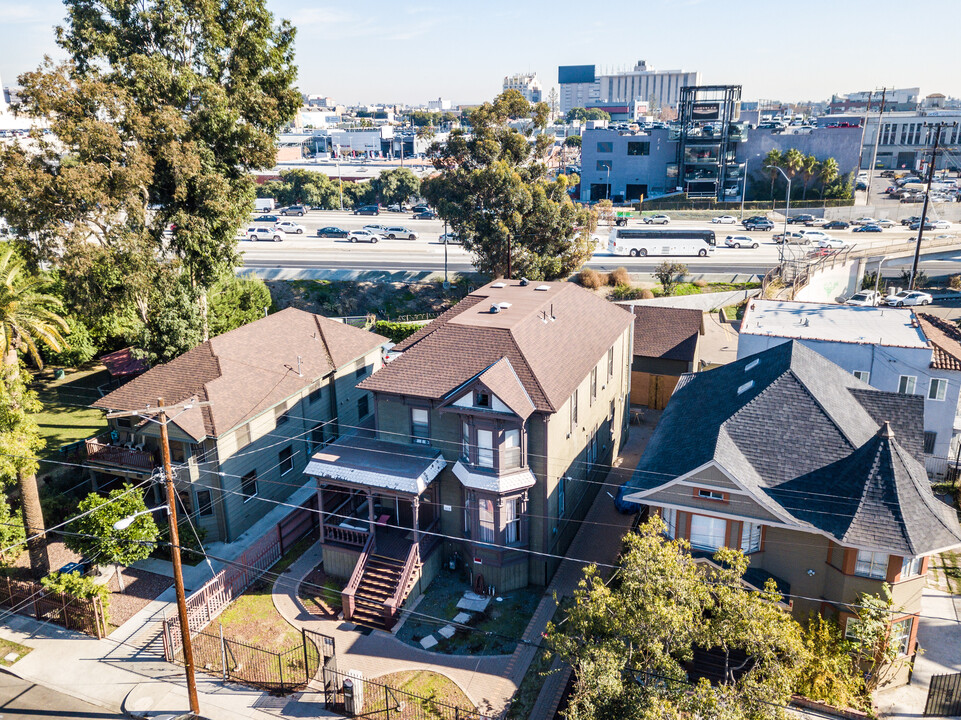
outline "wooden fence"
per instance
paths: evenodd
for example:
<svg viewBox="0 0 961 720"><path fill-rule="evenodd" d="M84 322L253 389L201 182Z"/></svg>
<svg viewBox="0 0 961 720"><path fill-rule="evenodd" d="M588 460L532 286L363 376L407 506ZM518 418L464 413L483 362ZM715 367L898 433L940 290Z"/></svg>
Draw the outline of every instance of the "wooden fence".
<svg viewBox="0 0 961 720"><path fill-rule="evenodd" d="M312 495L304 504L287 515L270 531L263 536L250 547L236 560L220 571L210 580L186 599L188 623L191 633L198 633L206 627L237 597L279 560L288 549L301 538L318 527L317 502L316 495ZM183 645L178 616L165 619L163 633L165 657L172 662Z"/></svg>
<svg viewBox="0 0 961 720"><path fill-rule="evenodd" d="M41 621L50 621L72 630L76 630L101 639L106 635L106 615L99 597L82 599L66 594L48 591L40 584L28 581L20 581L6 578L0 584L0 605L16 613L33 617Z"/></svg>

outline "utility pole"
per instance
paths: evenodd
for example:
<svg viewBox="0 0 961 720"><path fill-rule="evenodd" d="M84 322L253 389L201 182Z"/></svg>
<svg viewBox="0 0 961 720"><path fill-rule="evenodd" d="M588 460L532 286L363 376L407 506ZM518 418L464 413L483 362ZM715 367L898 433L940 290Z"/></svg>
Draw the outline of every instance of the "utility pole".
<svg viewBox="0 0 961 720"><path fill-rule="evenodd" d="M934 127L935 131L930 163L928 169L928 174L925 193L912 268L908 290L913 290L918 269L921 244L928 211L937 153L942 129L946 127L946 122L929 124L925 123L925 127ZM957 124L953 122L952 127Z"/></svg>
<svg viewBox="0 0 961 720"><path fill-rule="evenodd" d="M511 251L512 247L512 237L509 233L507 243L507 278L508 280L512 278Z"/></svg>
<svg viewBox="0 0 961 720"><path fill-rule="evenodd" d="M865 113L862 123L862 127L866 129L867 122L870 112L873 91L869 91ZM863 157L863 141L859 149L858 170L862 169L861 168Z"/></svg>
<svg viewBox="0 0 961 720"><path fill-rule="evenodd" d="M182 639L188 696L191 712L195 715L200 715L190 632L187 611L183 578L176 507L176 498L171 464L166 412L162 397L157 400L159 411L158 421L161 434L161 447L169 509L168 518L179 621Z"/></svg>
<svg viewBox="0 0 961 720"><path fill-rule="evenodd" d="M881 124L885 108L886 94L886 86L882 91L881 101L876 132L876 136L870 166L868 171L867 190L867 200L870 201L870 192L875 170L882 125Z"/></svg>

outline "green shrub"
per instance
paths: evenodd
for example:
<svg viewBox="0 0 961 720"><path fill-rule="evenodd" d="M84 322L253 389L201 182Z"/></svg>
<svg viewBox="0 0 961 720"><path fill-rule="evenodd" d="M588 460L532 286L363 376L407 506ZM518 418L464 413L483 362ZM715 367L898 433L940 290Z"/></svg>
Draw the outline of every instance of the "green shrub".
<svg viewBox="0 0 961 720"><path fill-rule="evenodd" d="M630 286L631 282L628 271L623 267L618 267L609 274L608 281L610 285L615 286L626 285Z"/></svg>
<svg viewBox="0 0 961 720"><path fill-rule="evenodd" d="M40 345L41 355L47 364L71 367L78 367L87 363L97 355L99 350L88 328L81 320L67 316L66 321L70 332L64 338L66 344L60 352L56 352L49 349L44 345Z"/></svg>
<svg viewBox="0 0 961 720"><path fill-rule="evenodd" d="M632 300L640 298L642 291L627 284L619 284L613 288L609 295L609 299L615 301L621 301Z"/></svg>
<svg viewBox="0 0 961 720"><path fill-rule="evenodd" d="M384 321L377 321L372 328L374 332L383 336L395 343L398 343L410 336L424 325L416 323L403 323Z"/></svg>
<svg viewBox="0 0 961 720"><path fill-rule="evenodd" d="M599 273L591 268L584 268L577 274L577 282L583 287L593 290L599 289L604 284Z"/></svg>
<svg viewBox="0 0 961 720"><path fill-rule="evenodd" d="M41 579L41 585L49 591L63 593L79 599L100 598L106 611L109 595L106 585L96 583L92 577L82 576L78 570L70 573L53 572Z"/></svg>

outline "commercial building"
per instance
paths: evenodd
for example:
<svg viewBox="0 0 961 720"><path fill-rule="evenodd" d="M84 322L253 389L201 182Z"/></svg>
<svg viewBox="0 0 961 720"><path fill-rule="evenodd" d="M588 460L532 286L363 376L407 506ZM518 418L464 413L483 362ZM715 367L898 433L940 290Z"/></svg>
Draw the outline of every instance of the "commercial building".
<svg viewBox="0 0 961 720"><path fill-rule="evenodd" d="M945 473L949 457L953 461L961 428L961 334L956 327L933 316L905 309L861 307L828 304L763 300L751 300L745 312L738 338L738 357L742 358L795 339L878 390L923 397L923 459L930 474L939 476Z"/></svg>
<svg viewBox="0 0 961 720"><path fill-rule="evenodd" d="M439 99L427 101L427 109L430 111L449 111L452 107L451 101L443 98L437 98Z"/></svg>
<svg viewBox="0 0 961 720"><path fill-rule="evenodd" d="M627 432L633 315L572 283L503 280L482 287L393 349L400 354L358 387L373 394L373 421L369 431L336 441L315 455L304 472L317 480L326 573L356 580L357 592L343 603L348 618L354 613L369 623L390 625L414 578L425 587L440 570L441 562L467 563L475 583L502 593L531 584L547 585L576 533ZM382 578L380 589L363 590L370 575ZM590 332L584 332L584 318L590 318Z"/></svg>
<svg viewBox="0 0 961 720"><path fill-rule="evenodd" d="M503 83L503 91L516 90L521 93L528 102L533 103L537 103L542 101L542 87L535 72L530 74L517 74L505 77Z"/></svg>
<svg viewBox="0 0 961 720"><path fill-rule="evenodd" d="M940 148L936 165L936 169L961 169L961 110L930 109L921 111L872 113L866 117L861 158L861 169L868 169L877 143L877 158L876 167L882 169L902 169L910 171L920 170L929 160L935 124L945 123L946 127L942 130ZM880 120L880 138L877 137Z"/></svg>
<svg viewBox="0 0 961 720"><path fill-rule="evenodd" d="M881 594L883 584L890 585L894 608L889 620L891 639L899 657L913 657L928 559L943 551L961 546L961 528L954 510L934 497L923 466L921 397L877 390L797 341L788 341L719 368L682 377L649 442L632 479L620 490L620 500L638 503L662 518L668 537L687 540L696 559L708 563L720 547L739 548L751 559L744 581L757 588L772 579L796 619L804 622L812 612L834 617L847 635L858 620L855 607L862 593ZM892 682L907 682L908 666Z"/></svg>
<svg viewBox="0 0 961 720"><path fill-rule="evenodd" d="M171 413L168 427L176 487L186 512L211 541L234 541L279 501L284 501L306 482L301 474L311 453L368 418L372 410L370 394L356 383L382 367L382 348L386 338L314 314L289 308L208 340L166 364L158 365L92 404L107 411L136 411L156 406L159 398L169 405L184 405L184 410ZM86 440L85 464L100 489L125 480L140 481L156 476L160 466L158 425L135 416L110 419L108 433ZM149 507L164 504L163 487L154 483Z"/></svg>
<svg viewBox="0 0 961 720"><path fill-rule="evenodd" d="M560 111L565 114L575 107L599 107L604 105L621 106L634 102L651 102L656 106L676 107L680 100L681 87L700 85L700 73L677 70L657 71L649 67L642 59L632 69L604 74L598 73L595 65L560 66L558 70L558 81L560 88Z"/></svg>
<svg viewBox="0 0 961 720"><path fill-rule="evenodd" d="M879 89L870 91L862 91L840 95L833 95L827 109L828 114L835 115L861 111L866 112L880 108L883 92ZM884 89L884 100L886 109L892 111L917 111L922 98L920 88Z"/></svg>

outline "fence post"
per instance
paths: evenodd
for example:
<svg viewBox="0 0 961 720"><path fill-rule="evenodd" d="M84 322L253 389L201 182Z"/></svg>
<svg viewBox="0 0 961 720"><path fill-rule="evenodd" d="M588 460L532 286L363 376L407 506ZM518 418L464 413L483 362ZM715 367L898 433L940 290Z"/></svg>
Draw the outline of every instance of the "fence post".
<svg viewBox="0 0 961 720"><path fill-rule="evenodd" d="M306 630L302 627L302 638L304 661L304 667L305 683L309 684L313 678L310 671L308 653L307 645Z"/></svg>
<svg viewBox="0 0 961 720"><path fill-rule="evenodd" d="M223 680L226 684L228 678L227 659L223 633L222 622L219 625L219 631L221 648L222 674Z"/></svg>
<svg viewBox="0 0 961 720"><path fill-rule="evenodd" d="M385 702L386 720L390 720L390 698L388 689L386 685L384 685Z"/></svg>
<svg viewBox="0 0 961 720"><path fill-rule="evenodd" d="M279 673L280 679L281 693L285 692L284 673L283 656L280 652L277 655Z"/></svg>
<svg viewBox="0 0 961 720"><path fill-rule="evenodd" d="M281 522L278 522L276 528L277 530L278 540L280 548L280 552L281 558L284 554L284 546L283 533L281 527Z"/></svg>

